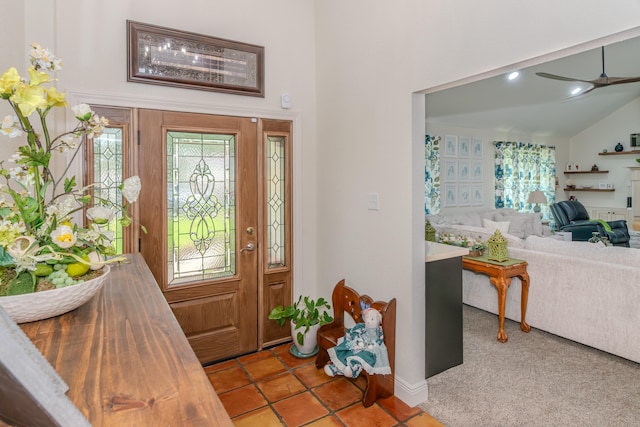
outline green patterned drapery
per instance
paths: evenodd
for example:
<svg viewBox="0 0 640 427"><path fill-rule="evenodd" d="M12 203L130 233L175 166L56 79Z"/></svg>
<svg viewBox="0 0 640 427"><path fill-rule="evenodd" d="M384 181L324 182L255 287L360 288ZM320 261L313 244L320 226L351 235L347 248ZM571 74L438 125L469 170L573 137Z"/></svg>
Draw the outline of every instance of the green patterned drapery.
<svg viewBox="0 0 640 427"><path fill-rule="evenodd" d="M425 135L425 215L434 214L439 213L441 208L440 195L440 147L441 137L437 136Z"/></svg>
<svg viewBox="0 0 640 427"><path fill-rule="evenodd" d="M555 202L555 177L556 173L555 152L555 147L518 142L494 141L495 153L495 208L513 208L519 211L527 211L532 208L527 202L530 191L538 190L543 191L547 199L547 205L541 205L543 218L549 218L549 210L548 205Z"/></svg>

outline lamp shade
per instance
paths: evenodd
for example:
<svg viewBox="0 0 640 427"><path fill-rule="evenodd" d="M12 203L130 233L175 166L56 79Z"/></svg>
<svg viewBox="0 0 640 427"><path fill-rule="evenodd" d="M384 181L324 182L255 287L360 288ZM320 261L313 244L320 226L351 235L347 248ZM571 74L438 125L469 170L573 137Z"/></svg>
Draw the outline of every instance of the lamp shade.
<svg viewBox="0 0 640 427"><path fill-rule="evenodd" d="M545 195L543 191L531 191L529 195L527 203L533 204L534 203L547 203L547 200Z"/></svg>

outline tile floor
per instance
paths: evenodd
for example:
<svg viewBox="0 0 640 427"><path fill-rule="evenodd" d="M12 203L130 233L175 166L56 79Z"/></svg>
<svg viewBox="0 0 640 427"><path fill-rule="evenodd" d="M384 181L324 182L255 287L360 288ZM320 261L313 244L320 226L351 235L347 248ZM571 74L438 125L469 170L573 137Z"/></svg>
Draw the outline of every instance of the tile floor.
<svg viewBox="0 0 640 427"><path fill-rule="evenodd" d="M269 349L205 367L206 372L235 426L260 427L285 426L342 427L393 427L397 426L418 427L444 426L440 422L418 408L411 408L395 397L380 399L369 408L364 408L361 402L366 383L363 377L353 380L342 377L329 378L323 371L315 368L315 358L301 359L289 354L290 342Z"/></svg>

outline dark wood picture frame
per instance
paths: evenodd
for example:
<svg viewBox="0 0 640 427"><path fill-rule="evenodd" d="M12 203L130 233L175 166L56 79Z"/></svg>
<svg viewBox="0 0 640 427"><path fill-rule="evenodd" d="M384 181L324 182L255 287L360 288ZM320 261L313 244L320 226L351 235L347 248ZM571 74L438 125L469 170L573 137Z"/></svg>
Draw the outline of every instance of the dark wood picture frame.
<svg viewBox="0 0 640 427"><path fill-rule="evenodd" d="M264 47L188 32L127 20L127 81L184 88L205 90L251 96L264 97Z"/></svg>

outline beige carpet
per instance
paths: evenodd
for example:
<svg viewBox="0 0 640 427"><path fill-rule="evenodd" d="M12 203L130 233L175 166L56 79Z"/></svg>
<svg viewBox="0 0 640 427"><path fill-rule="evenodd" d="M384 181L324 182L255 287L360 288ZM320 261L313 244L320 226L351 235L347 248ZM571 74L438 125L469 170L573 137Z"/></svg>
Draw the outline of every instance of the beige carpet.
<svg viewBox="0 0 640 427"><path fill-rule="evenodd" d="M535 329L527 334L520 331L518 323L507 320L505 326L510 340L502 345L496 339L498 321L496 315L464 305L464 363L428 379L428 401L419 406L449 427L492 426L640 426L640 365Z"/></svg>

